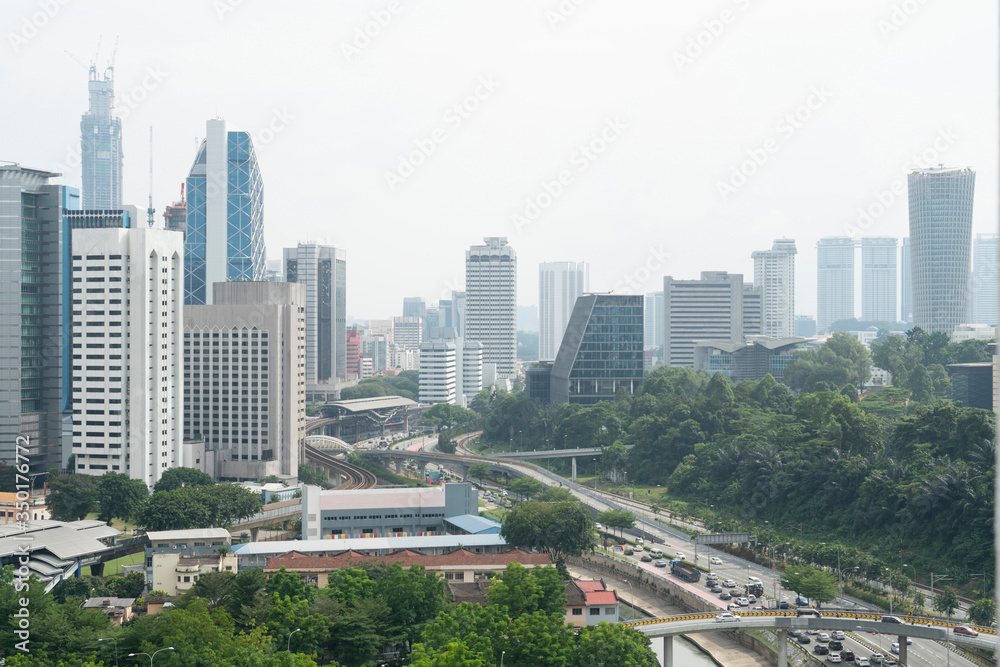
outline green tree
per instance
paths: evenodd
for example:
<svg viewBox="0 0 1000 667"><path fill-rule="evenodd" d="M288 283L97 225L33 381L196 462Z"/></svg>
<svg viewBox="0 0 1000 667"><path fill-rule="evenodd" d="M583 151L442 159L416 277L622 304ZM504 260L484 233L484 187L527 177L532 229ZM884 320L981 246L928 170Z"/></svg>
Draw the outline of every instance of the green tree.
<svg viewBox="0 0 1000 667"><path fill-rule="evenodd" d="M437 439L436 449L442 453L453 454L457 451L457 446L449 430L444 430L439 433Z"/></svg>
<svg viewBox="0 0 1000 667"><path fill-rule="evenodd" d="M479 461L472 464L467 474L474 479L479 479L481 484L485 478L490 477L491 471L490 464L484 461Z"/></svg>
<svg viewBox="0 0 1000 667"><path fill-rule="evenodd" d="M166 470L154 486L154 492L168 491L183 487L192 486L211 486L216 483L211 476L199 470L186 467L178 467Z"/></svg>
<svg viewBox="0 0 1000 667"><path fill-rule="evenodd" d="M190 589L192 596L206 600L210 609L224 605L232 590L236 576L232 572L214 571L200 575L197 582Z"/></svg>
<svg viewBox="0 0 1000 667"><path fill-rule="evenodd" d="M509 486L510 490L516 493L523 498L530 499L542 492L546 488L544 484L533 477L527 476L516 478Z"/></svg>
<svg viewBox="0 0 1000 667"><path fill-rule="evenodd" d="M105 585L110 595L123 598L137 598L141 595L145 587L145 575L141 572L135 571L131 571L123 576L116 575L110 577L105 581Z"/></svg>
<svg viewBox="0 0 1000 667"><path fill-rule="evenodd" d="M267 581L266 590L269 595L276 595L280 598L300 599L308 602L315 598L318 592L316 587L305 582L299 574L294 572L287 572L283 566L279 571L272 575Z"/></svg>
<svg viewBox="0 0 1000 667"><path fill-rule="evenodd" d="M596 545L596 535L589 510L579 502L546 503L534 501L519 502L506 516L500 531L508 545L529 549L535 549L547 552L555 564L560 565L565 555L579 555L584 551L592 550Z"/></svg>
<svg viewBox="0 0 1000 667"><path fill-rule="evenodd" d="M950 618L959 606L960 602L956 591L954 587L948 586L938 592L934 599L933 606L934 610L940 612L944 613Z"/></svg>
<svg viewBox="0 0 1000 667"><path fill-rule="evenodd" d="M73 521L85 518L87 514L97 508L97 483L95 477L88 475L71 474L61 475L49 481L48 505L53 518L62 521Z"/></svg>
<svg viewBox="0 0 1000 667"><path fill-rule="evenodd" d="M602 622L598 625L582 628L574 642L569 664L585 667L658 667L659 663L653 650L649 638L633 628Z"/></svg>
<svg viewBox="0 0 1000 667"><path fill-rule="evenodd" d="M600 513L597 517L597 522L604 524L606 526L619 529L619 535L622 530L634 527L636 519L635 514L627 510L611 509Z"/></svg>
<svg viewBox="0 0 1000 667"><path fill-rule="evenodd" d="M307 484L319 486L324 486L327 480L324 474L315 467L304 463L300 463L298 469L298 477L303 484Z"/></svg>
<svg viewBox="0 0 1000 667"><path fill-rule="evenodd" d="M990 627L996 619L996 603L994 599L990 598L983 598L974 602L968 609L968 619L975 624L984 627Z"/></svg>
<svg viewBox="0 0 1000 667"><path fill-rule="evenodd" d="M113 518L127 519L133 516L146 501L149 496L149 490L145 483L137 479L133 479L126 474L115 472L108 472L97 479L97 500L100 507L99 519L110 525Z"/></svg>
<svg viewBox="0 0 1000 667"><path fill-rule="evenodd" d="M789 589L810 600L814 600L821 603L835 599L838 594L838 583L836 574L803 564L789 567L783 574L781 581L782 586Z"/></svg>
<svg viewBox="0 0 1000 667"><path fill-rule="evenodd" d="M247 613L253 605L259 594L265 593L267 582L267 577L260 568L243 569L235 576L230 585L228 595L225 599L224 604L229 614L236 622L238 626L244 625L247 618Z"/></svg>
<svg viewBox="0 0 1000 667"><path fill-rule="evenodd" d="M571 502L576 501L576 498L570 490L564 487L555 486L547 488L539 494L536 499L542 502Z"/></svg>
<svg viewBox="0 0 1000 667"><path fill-rule="evenodd" d="M559 614L567 603L567 596L560 572L553 567L535 568L529 569L518 563L509 563L499 580L495 579L487 591L487 599L489 603L506 607L510 616L515 618L524 614L539 612L550 614Z"/></svg>

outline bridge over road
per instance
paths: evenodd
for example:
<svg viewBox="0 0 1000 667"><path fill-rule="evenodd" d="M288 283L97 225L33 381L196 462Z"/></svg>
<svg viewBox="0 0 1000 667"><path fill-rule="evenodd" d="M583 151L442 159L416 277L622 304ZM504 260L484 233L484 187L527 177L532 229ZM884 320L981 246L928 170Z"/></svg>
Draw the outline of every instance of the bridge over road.
<svg viewBox="0 0 1000 667"><path fill-rule="evenodd" d="M977 637L957 635L948 631L956 624L920 617L903 617L905 624L883 623L881 614L823 610L823 618L798 617L794 611L761 610L735 613L738 621L717 622L715 613L699 613L625 623L651 638L663 638L663 667L673 667L672 640L675 635L688 634L733 629L762 628L782 630L834 630L897 635L900 650L899 659L901 664L907 664L907 637L944 641L960 646L988 651L997 651L998 641L996 631L991 628L976 628L981 634ZM786 647L787 637L786 632L777 632L778 667L787 667Z"/></svg>

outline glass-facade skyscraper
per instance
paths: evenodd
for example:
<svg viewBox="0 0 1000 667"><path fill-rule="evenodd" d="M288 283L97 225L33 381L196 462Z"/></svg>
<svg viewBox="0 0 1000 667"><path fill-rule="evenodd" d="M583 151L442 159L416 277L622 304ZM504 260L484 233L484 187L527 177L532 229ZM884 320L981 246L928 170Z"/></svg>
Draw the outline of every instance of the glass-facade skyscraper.
<svg viewBox="0 0 1000 667"><path fill-rule="evenodd" d="M120 209L122 205L122 177L123 157L120 119L112 116L114 93L113 68L107 68L102 79L98 78L96 66L91 65L88 85L89 95L89 110L81 119L81 128L82 208L86 210L103 210Z"/></svg>
<svg viewBox="0 0 1000 667"><path fill-rule="evenodd" d="M632 394L643 380L644 303L642 295L587 294L578 297L549 376L551 403L593 404L603 400L612 400L619 389L624 388Z"/></svg>
<svg viewBox="0 0 1000 667"><path fill-rule="evenodd" d="M0 282L3 286L0 302L0 368L4 369L0 383L0 461L14 465L18 451L27 458L30 474L64 467L70 455L72 434L70 357L82 353L83 344L70 334L71 302L83 298L84 286L71 281L70 227L66 211L79 208L79 191L49 182L61 174L24 168L13 164L0 166L0 235L3 239L3 252L0 256Z"/></svg>
<svg viewBox="0 0 1000 667"><path fill-rule="evenodd" d="M263 238L263 185L251 137L248 133L237 131L227 132L224 119L212 119L207 122L206 138L201 145L186 182L187 200L187 236L185 242L185 305L211 304L213 283L236 281L260 281L265 279L265 254Z"/></svg>
<svg viewBox="0 0 1000 667"><path fill-rule="evenodd" d="M284 271L284 281L291 283L303 283L306 287L305 313L306 317L306 374L305 379L308 384L324 384L334 379L347 377L346 278L346 251L333 246L310 243L301 243L295 248L286 248L283 253Z"/></svg>
<svg viewBox="0 0 1000 667"><path fill-rule="evenodd" d="M969 323L970 303L971 236L975 173L971 168L948 168L940 166L936 168L914 170L908 174L910 253L914 326L929 332L943 332L950 335L959 324Z"/></svg>

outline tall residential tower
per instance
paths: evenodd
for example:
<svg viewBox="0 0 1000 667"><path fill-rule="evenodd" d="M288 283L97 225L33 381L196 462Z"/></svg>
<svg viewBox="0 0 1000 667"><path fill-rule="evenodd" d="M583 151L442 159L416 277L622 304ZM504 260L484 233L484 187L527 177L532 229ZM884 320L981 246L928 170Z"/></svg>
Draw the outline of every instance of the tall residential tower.
<svg viewBox="0 0 1000 667"><path fill-rule="evenodd" d="M910 250L913 304L913 325L929 332L943 332L950 335L959 324L969 322L970 302L971 237L975 174L971 168L950 168L940 167L915 170L908 174Z"/></svg>
<svg viewBox="0 0 1000 667"><path fill-rule="evenodd" d="M862 265L862 321L895 322L898 316L897 297L897 239L888 237L865 237L861 239Z"/></svg>
<svg viewBox="0 0 1000 667"><path fill-rule="evenodd" d="M753 251L752 256L754 263L754 286L761 290L761 333L766 336L781 338L793 336L794 330L795 302L795 261L796 247L794 239L778 239L773 242L771 250Z"/></svg>
<svg viewBox="0 0 1000 667"><path fill-rule="evenodd" d="M972 277L972 323L979 324L998 325L998 278L998 254L1000 254L1000 237L996 234L977 234L974 240L973 251L974 263Z"/></svg>
<svg viewBox="0 0 1000 667"><path fill-rule="evenodd" d="M577 298L585 292L589 291L589 265L584 262L548 262L539 264L539 360L544 361L554 360Z"/></svg>
<svg viewBox="0 0 1000 667"><path fill-rule="evenodd" d="M504 237L485 237L483 245L472 246L466 252L466 307L465 340L481 342L483 346L483 364L495 364L495 374L498 379L513 378L516 367L516 347L517 313L516 307L517 269L516 253Z"/></svg>
<svg viewBox="0 0 1000 667"><path fill-rule="evenodd" d="M855 265L854 256L855 248L853 239L848 237L821 238L817 244L817 329L821 332L825 332L831 324L838 321L855 317L854 304L854 273ZM794 334L794 327L788 335Z"/></svg>

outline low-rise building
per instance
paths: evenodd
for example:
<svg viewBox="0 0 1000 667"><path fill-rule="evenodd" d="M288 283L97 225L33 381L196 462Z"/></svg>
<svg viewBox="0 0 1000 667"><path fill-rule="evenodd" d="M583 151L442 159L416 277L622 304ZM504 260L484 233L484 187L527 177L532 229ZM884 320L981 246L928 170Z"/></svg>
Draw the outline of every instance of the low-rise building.
<svg viewBox="0 0 1000 667"><path fill-rule="evenodd" d="M136 598L94 597L86 600L81 604L81 608L86 609L99 609L108 616L113 625L119 626L133 619L135 615L133 608Z"/></svg>
<svg viewBox="0 0 1000 667"><path fill-rule="evenodd" d="M571 580L565 582L567 598L565 621L569 624L580 627L595 626L602 622L618 623L620 603L616 591L612 590L607 590L603 580Z"/></svg>
<svg viewBox="0 0 1000 667"><path fill-rule="evenodd" d="M162 531L152 531L146 534L150 542L145 551L146 579L148 590L159 590L170 596L177 595L187 590L204 574L214 571L237 571L238 561L236 555L230 552L231 538L229 531L221 528Z"/></svg>
<svg viewBox="0 0 1000 667"><path fill-rule="evenodd" d="M34 521L51 519L46 496L40 492L25 498L18 499L18 493L8 492L0 492L0 524L9 524L16 523L20 520Z"/></svg>

